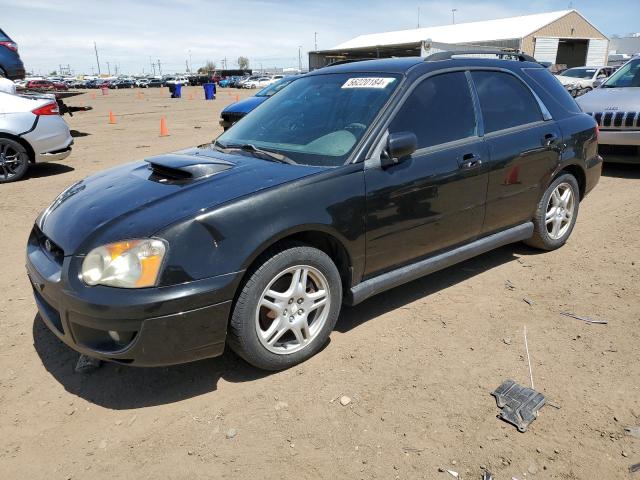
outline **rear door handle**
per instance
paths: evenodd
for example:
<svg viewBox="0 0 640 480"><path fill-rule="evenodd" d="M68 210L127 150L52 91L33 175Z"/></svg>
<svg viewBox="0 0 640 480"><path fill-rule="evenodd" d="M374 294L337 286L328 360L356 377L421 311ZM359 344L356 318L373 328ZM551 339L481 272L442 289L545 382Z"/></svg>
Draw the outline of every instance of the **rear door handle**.
<svg viewBox="0 0 640 480"><path fill-rule="evenodd" d="M467 153L462 156L462 160L459 164L459 169L471 169L476 168L481 166L482 164L481 158L477 155L473 153Z"/></svg>
<svg viewBox="0 0 640 480"><path fill-rule="evenodd" d="M558 136L552 133L551 133L544 135L544 139L543 142L545 147L549 147L556 143L558 139Z"/></svg>

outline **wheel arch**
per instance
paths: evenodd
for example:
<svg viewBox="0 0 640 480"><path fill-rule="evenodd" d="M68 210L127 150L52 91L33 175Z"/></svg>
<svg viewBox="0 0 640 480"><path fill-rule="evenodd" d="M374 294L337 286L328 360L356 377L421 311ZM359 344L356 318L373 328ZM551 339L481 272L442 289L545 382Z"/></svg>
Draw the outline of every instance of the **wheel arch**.
<svg viewBox="0 0 640 480"><path fill-rule="evenodd" d="M35 153L31 145L24 139L16 135L6 132L0 131L0 138L7 138L15 141L21 144L27 151L29 158L30 163L35 163Z"/></svg>
<svg viewBox="0 0 640 480"><path fill-rule="evenodd" d="M346 246L346 241L328 227L323 225L309 225L294 228L277 234L261 244L245 262L245 273L240 283L239 291L246 280L269 253L273 251L291 244L301 244L316 248L322 251L330 257L338 269L342 282L343 292L348 291L352 283L353 256Z"/></svg>
<svg viewBox="0 0 640 480"><path fill-rule="evenodd" d="M568 173L575 177L579 187L580 200L583 199L586 193L586 173L583 167L578 164L569 164L561 167L552 177L551 182L552 182L561 175L565 173Z"/></svg>

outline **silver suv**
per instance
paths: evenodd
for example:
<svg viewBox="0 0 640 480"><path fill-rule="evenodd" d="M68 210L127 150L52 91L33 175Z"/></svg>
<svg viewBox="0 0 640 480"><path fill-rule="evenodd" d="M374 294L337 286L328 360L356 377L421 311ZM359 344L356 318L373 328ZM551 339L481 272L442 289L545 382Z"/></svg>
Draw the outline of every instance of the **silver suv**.
<svg viewBox="0 0 640 480"><path fill-rule="evenodd" d="M582 110L594 117L600 127L599 146L600 152L605 161L627 163L640 163L640 57L635 57L625 64L598 88L576 99Z"/></svg>

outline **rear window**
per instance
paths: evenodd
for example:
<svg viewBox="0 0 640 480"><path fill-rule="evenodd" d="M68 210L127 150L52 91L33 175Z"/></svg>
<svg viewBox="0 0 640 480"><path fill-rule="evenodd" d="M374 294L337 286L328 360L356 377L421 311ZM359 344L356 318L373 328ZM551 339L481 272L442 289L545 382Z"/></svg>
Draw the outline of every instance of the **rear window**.
<svg viewBox="0 0 640 480"><path fill-rule="evenodd" d="M543 68L526 68L521 70L528 76L554 100L558 104L567 112L572 114L581 113L581 110L575 101L560 82L547 70Z"/></svg>

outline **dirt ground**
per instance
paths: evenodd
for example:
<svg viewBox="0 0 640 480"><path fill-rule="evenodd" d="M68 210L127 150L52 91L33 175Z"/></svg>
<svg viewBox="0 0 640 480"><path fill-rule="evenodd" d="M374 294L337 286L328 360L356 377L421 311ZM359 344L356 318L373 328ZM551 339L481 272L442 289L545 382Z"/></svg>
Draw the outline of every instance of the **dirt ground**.
<svg viewBox="0 0 640 480"><path fill-rule="evenodd" d="M508 246L378 296L354 308L345 308L327 347L311 360L287 371L267 375L248 366L230 353L215 359L169 368L139 369L107 364L91 374L73 373L78 355L59 342L39 321L24 268L24 248L33 220L63 188L94 172L124 162L209 141L219 134L218 117L222 106L251 93L235 90L220 93L216 102L204 102L201 88L189 87L181 99L170 100L166 89L145 90L141 99L135 90L109 92L108 96L85 94L69 101L71 105L89 104L95 110L66 118L77 135L73 153L65 162L34 167L26 180L0 187L0 243L3 247L0 291L0 479L137 479L254 478L453 479L439 468L457 471L462 479L479 479L485 467L498 479L640 479L640 473L629 474L629 465L640 462L640 440L625 433L624 427L640 425L640 166L607 166L598 187L582 204L576 228L566 247L544 255L521 245ZM529 378L522 328L526 327L535 385L554 406L546 405L525 434L496 418L498 410L490 393L507 377L527 385ZM608 325L591 325L558 314L564 310L608 321ZM160 117L165 115L171 136L159 138ZM108 125L109 109L116 115L117 125ZM352 399L345 407L337 399L343 394Z"/></svg>

